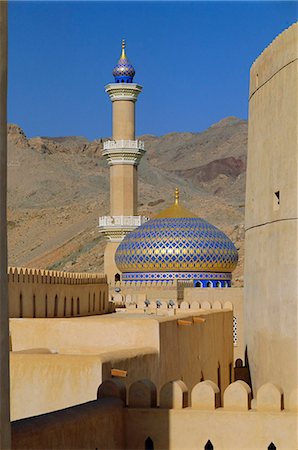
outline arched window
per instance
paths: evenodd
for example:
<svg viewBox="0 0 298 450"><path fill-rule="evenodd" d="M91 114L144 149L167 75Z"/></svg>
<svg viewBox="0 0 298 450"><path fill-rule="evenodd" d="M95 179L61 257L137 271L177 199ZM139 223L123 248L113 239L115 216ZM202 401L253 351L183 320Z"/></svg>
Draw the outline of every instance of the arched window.
<svg viewBox="0 0 298 450"><path fill-rule="evenodd" d="M149 436L145 441L145 450L154 450L154 445L153 441Z"/></svg>
<svg viewBox="0 0 298 450"><path fill-rule="evenodd" d="M74 314L74 300L72 296L71 301L71 316L75 315Z"/></svg>
<svg viewBox="0 0 298 450"><path fill-rule="evenodd" d="M202 282L198 281L195 283L195 287L200 287L201 289L202 285Z"/></svg>
<svg viewBox="0 0 298 450"><path fill-rule="evenodd" d="M95 311L95 293L93 293L93 306L92 310Z"/></svg>
<svg viewBox="0 0 298 450"><path fill-rule="evenodd" d="M214 447L210 440L209 439L205 445L204 450L214 450Z"/></svg>
<svg viewBox="0 0 298 450"><path fill-rule="evenodd" d="M268 445L268 450L276 450L276 446L271 442L269 446Z"/></svg>
<svg viewBox="0 0 298 450"><path fill-rule="evenodd" d="M216 287L221 287L221 285L220 281L217 281L216 283Z"/></svg>
<svg viewBox="0 0 298 450"><path fill-rule="evenodd" d="M213 287L213 283L210 281L208 281L206 285L208 287Z"/></svg>
<svg viewBox="0 0 298 450"><path fill-rule="evenodd" d="M77 298L77 315L81 314L80 313L80 301L78 296Z"/></svg>
<svg viewBox="0 0 298 450"><path fill-rule="evenodd" d="M66 309L67 301L65 296L64 298L64 303L63 312L63 316L66 317Z"/></svg>
<svg viewBox="0 0 298 450"><path fill-rule="evenodd" d="M121 277L119 273L116 273L115 276L115 282L117 282L121 280Z"/></svg>

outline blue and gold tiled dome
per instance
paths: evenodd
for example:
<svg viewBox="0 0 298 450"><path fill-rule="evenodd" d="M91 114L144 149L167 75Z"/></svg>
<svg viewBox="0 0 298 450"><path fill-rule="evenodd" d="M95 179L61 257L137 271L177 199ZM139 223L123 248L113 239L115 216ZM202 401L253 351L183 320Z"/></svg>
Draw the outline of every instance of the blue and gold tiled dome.
<svg viewBox="0 0 298 450"><path fill-rule="evenodd" d="M193 281L194 286L207 287L222 287L231 285L231 272L235 269L238 259L237 251L231 240L220 230L203 219L197 217L179 204L179 194L177 190L175 204L127 235L117 249L115 257L116 264L123 274L122 281L167 281L175 279Z"/></svg>
<svg viewBox="0 0 298 450"><path fill-rule="evenodd" d="M116 83L131 83L133 82L133 78L135 74L135 71L133 67L129 62L126 55L125 50L125 42L126 41L122 40L122 53L120 58L117 64L113 70L113 74Z"/></svg>

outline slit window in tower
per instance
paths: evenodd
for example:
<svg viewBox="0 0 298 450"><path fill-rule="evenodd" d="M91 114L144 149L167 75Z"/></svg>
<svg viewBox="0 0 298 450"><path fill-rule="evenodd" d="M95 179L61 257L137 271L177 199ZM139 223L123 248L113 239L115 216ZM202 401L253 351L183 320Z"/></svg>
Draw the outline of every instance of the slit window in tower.
<svg viewBox="0 0 298 450"><path fill-rule="evenodd" d="M274 211L277 211L279 209L280 205L280 191L276 191L274 194L274 202L273 207Z"/></svg>

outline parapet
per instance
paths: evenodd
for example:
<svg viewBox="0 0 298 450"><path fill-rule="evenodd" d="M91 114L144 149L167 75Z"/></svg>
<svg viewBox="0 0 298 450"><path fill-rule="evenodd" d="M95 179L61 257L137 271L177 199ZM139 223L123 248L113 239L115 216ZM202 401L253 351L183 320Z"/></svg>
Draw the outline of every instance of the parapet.
<svg viewBox="0 0 298 450"><path fill-rule="evenodd" d="M101 273L74 273L70 272L56 271L41 269L28 268L8 267L8 283L30 283L53 284L75 284L79 285L86 284L98 284L107 283L107 279L105 275Z"/></svg>
<svg viewBox="0 0 298 450"><path fill-rule="evenodd" d="M250 97L263 85L285 66L297 59L298 55L298 24L294 22L294 24L277 36L270 45L268 45L252 65L250 72Z"/></svg>
<svg viewBox="0 0 298 450"><path fill-rule="evenodd" d="M112 311L114 305L108 302L108 286L106 276L100 273L76 273L36 269L9 267L8 272L9 317L18 318L55 317L66 317L81 316L107 313Z"/></svg>
<svg viewBox="0 0 298 450"><path fill-rule="evenodd" d="M243 381L239 380L230 384L223 393L223 407L220 406L220 390L218 386L210 380L202 381L195 385L190 393L188 388L182 380L178 380L170 381L162 386L159 391L151 380L141 380L133 382L127 390L124 382L118 379L105 380L100 386L98 398L105 397L127 398L127 407L135 408L148 409L156 408L158 406L155 398L159 398L159 407L163 409L191 409L199 411L222 411L247 412L251 413L256 412L263 413L294 412L298 411L298 389L291 392L289 396L287 409L283 410L283 392L281 388L271 383L266 383L258 389L256 399L253 403L253 409L251 399L251 389L249 385Z"/></svg>

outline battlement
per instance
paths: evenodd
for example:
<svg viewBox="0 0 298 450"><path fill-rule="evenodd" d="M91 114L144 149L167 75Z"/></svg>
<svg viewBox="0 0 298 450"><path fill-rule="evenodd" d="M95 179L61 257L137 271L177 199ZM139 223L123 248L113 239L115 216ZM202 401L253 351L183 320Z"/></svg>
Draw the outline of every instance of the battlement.
<svg viewBox="0 0 298 450"><path fill-rule="evenodd" d="M137 380L127 387L123 381L119 378L113 378L103 382L99 387L98 392L98 398L112 397L121 399L127 407L146 409L151 408L172 409L189 409L205 411L232 411L269 412L298 412L298 392L295 388L286 399L286 403L287 407L284 406L284 394L282 388L270 382L263 384L258 390L256 394L256 398L252 400L252 392L250 386L242 380L232 382L222 393L223 401L221 405L221 392L219 388L213 381L209 380L198 382L190 391L184 381L180 380L171 381L165 384L158 390L155 384L150 380Z"/></svg>
<svg viewBox="0 0 298 450"><path fill-rule="evenodd" d="M14 318L21 317L33 318L36 317L68 317L101 314L109 312L108 292L108 288L106 276L100 273L76 273L38 269L9 267L8 272L9 316Z"/></svg>
<svg viewBox="0 0 298 450"><path fill-rule="evenodd" d="M8 283L30 283L53 284L81 285L86 284L102 284L107 282L105 274L99 273L76 273L59 271L55 271L43 269L26 268L12 267L8 267Z"/></svg>

